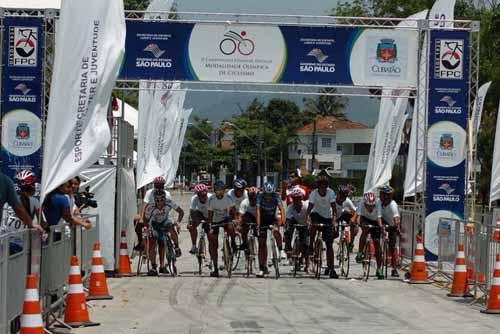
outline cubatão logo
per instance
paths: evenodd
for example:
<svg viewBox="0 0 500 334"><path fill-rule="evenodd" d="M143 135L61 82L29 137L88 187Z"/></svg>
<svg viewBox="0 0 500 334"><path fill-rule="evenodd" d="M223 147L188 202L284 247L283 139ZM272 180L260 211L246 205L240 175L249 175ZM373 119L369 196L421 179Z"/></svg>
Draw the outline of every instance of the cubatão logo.
<svg viewBox="0 0 500 334"><path fill-rule="evenodd" d="M254 41L247 37L248 33L245 31L241 31L240 33L230 30L224 34L224 37L219 44L219 49L221 53L227 56L233 55L236 53L243 56L249 56L253 54L255 50L255 45Z"/></svg>
<svg viewBox="0 0 500 334"><path fill-rule="evenodd" d="M37 40L38 28L34 27L10 27L9 32L9 65L14 66L35 67L37 64Z"/></svg>
<svg viewBox="0 0 500 334"><path fill-rule="evenodd" d="M440 138L440 143L439 145L441 150L449 151L453 150L454 146L454 140L453 135L449 134L442 134Z"/></svg>
<svg viewBox="0 0 500 334"><path fill-rule="evenodd" d="M26 123L19 123L16 128L16 138L20 140L26 140L30 138L30 128L28 124Z"/></svg>
<svg viewBox="0 0 500 334"><path fill-rule="evenodd" d="M156 44L154 43L150 43L152 44L147 45L145 49L144 50L145 52L149 52L153 54L153 56L157 59L161 57L165 52L165 51L160 49L160 47Z"/></svg>
<svg viewBox="0 0 500 334"><path fill-rule="evenodd" d="M396 46L395 41L396 40L390 39L382 39L379 43L377 49L377 60L382 63L393 63L397 60L398 56L397 44Z"/></svg>
<svg viewBox="0 0 500 334"><path fill-rule="evenodd" d="M311 56L316 58L316 59L319 63L323 63L327 59L330 57L324 53L320 48L314 48L306 55Z"/></svg>

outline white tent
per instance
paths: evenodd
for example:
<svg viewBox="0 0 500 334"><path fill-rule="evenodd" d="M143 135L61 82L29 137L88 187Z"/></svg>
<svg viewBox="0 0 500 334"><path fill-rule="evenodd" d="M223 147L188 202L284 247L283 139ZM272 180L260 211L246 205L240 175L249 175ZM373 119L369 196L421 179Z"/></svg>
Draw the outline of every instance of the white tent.
<svg viewBox="0 0 500 334"><path fill-rule="evenodd" d="M122 101L119 99L117 99L119 109L117 111L113 111L113 116L116 117L120 117L122 116L124 120L134 127L134 136L135 140L137 138L138 130L138 110L129 105L130 104L125 103L124 111L123 115L121 110L122 106Z"/></svg>
<svg viewBox="0 0 500 334"><path fill-rule="evenodd" d="M0 0L0 8L19 9L60 9L61 5L61 0Z"/></svg>

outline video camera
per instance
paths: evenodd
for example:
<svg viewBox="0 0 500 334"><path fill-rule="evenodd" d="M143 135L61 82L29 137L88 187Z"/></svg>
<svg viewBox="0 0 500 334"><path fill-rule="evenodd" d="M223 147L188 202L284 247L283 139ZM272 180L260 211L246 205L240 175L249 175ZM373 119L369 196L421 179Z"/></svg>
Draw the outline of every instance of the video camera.
<svg viewBox="0 0 500 334"><path fill-rule="evenodd" d="M95 201L94 197L95 195L89 191L90 187L86 187L85 191L75 194L75 203L78 208L85 208L89 207L96 208L98 207L98 203Z"/></svg>

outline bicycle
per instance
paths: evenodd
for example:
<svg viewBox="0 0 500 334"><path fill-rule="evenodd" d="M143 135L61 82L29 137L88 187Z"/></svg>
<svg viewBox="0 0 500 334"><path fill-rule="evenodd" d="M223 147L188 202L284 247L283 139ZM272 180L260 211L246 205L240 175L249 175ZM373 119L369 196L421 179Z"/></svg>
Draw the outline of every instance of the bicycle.
<svg viewBox="0 0 500 334"><path fill-rule="evenodd" d="M170 232L169 234L166 228L162 230L165 235L165 257L167 261L167 265L170 273L172 277L178 276L177 275L176 259L177 259L175 251L175 246L173 241L170 236ZM176 227L171 227L174 228Z"/></svg>
<svg viewBox="0 0 500 334"><path fill-rule="evenodd" d="M203 225L207 222L203 221L200 224L200 230L198 234L198 238L197 247L195 255L198 261L198 270L200 277L202 274L202 270L203 264L206 260L206 248L207 250L206 243L207 245L206 236L206 232L203 226Z"/></svg>
<svg viewBox="0 0 500 334"><path fill-rule="evenodd" d="M312 269L314 274L314 278L319 280L321 276L322 263L323 257L323 252L324 248L322 235L322 228L328 225L322 224L313 224L311 224L315 226L321 228L317 231L316 236L313 242L313 249L311 262L312 264Z"/></svg>
<svg viewBox="0 0 500 334"><path fill-rule="evenodd" d="M254 223L246 223L249 227L247 246L247 249L245 253L246 263L246 267L247 277L249 277L253 274L253 270L254 266L257 256L258 253L257 248L257 244L254 227L257 225Z"/></svg>
<svg viewBox="0 0 500 334"><path fill-rule="evenodd" d="M363 271L362 280L368 281L370 271L372 256L371 247L372 243L371 230L374 229L380 229L380 227L378 226L373 225L369 224L370 225L364 225L365 228L368 228L368 232L364 248L362 252L362 265Z"/></svg>
<svg viewBox="0 0 500 334"><path fill-rule="evenodd" d="M272 225L264 227L260 227L261 231L266 229L268 230L266 243L271 250L272 260L272 266L274 267L275 273L275 279L279 279L280 277L279 265L280 259L279 257L280 255L277 245L277 242L274 236L273 231L273 225Z"/></svg>
<svg viewBox="0 0 500 334"><path fill-rule="evenodd" d="M295 278L297 275L297 273L300 269L301 261L305 259L307 250L307 245L302 245L301 242L299 229L306 229L309 227L306 225L299 225L298 224L294 225L294 229L295 228L293 241L292 254L291 256L293 268L293 277Z"/></svg>
<svg viewBox="0 0 500 334"><path fill-rule="evenodd" d="M227 272L228 276L228 278L231 278L233 270L233 260L234 254L231 245L231 239L227 231L224 231L223 242L223 256L224 266ZM212 228L221 227L232 224L231 225L235 226L233 221L228 221L230 222L225 222L214 224L212 224Z"/></svg>
<svg viewBox="0 0 500 334"><path fill-rule="evenodd" d="M339 247L337 255L339 261L340 271L341 276L343 276L347 279L349 274L350 264L350 232L346 231L346 227L350 226L350 224L342 220L339 224L339 234L340 232L339 241Z"/></svg>
<svg viewBox="0 0 500 334"><path fill-rule="evenodd" d="M147 227L143 227L142 229L143 241L144 246L139 252L139 257L137 265L137 276L139 276L142 270L142 265L143 267L144 262L146 262L146 268L148 273L150 269L149 256L149 251L150 235L150 231Z"/></svg>

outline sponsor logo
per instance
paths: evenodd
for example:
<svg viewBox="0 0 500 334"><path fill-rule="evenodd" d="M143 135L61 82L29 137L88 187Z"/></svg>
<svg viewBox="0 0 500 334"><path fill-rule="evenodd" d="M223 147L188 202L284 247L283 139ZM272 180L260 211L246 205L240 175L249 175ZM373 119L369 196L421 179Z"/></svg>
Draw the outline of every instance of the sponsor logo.
<svg viewBox="0 0 500 334"><path fill-rule="evenodd" d="M316 58L316 59L319 63L323 63L327 58L328 60L329 56L325 54L322 50L318 48L314 48L306 55L311 56Z"/></svg>
<svg viewBox="0 0 500 334"><path fill-rule="evenodd" d="M439 142L440 148L440 149L444 150L449 151L453 150L454 146L454 140L453 135L449 134L442 134L440 138L440 144Z"/></svg>
<svg viewBox="0 0 500 334"><path fill-rule="evenodd" d="M435 113L438 114L450 114L457 115L462 114L462 107L459 106L455 107L455 106L457 102L451 96L447 95L442 98L441 98L440 102L442 102L447 106L436 106L435 109Z"/></svg>
<svg viewBox="0 0 500 334"><path fill-rule="evenodd" d="M435 70L435 75L436 79L446 79L459 80L463 79L463 74L464 40L444 40L436 39Z"/></svg>
<svg viewBox="0 0 500 334"><path fill-rule="evenodd" d="M14 90L19 92L21 94L12 94L8 96L8 98L9 102L18 103L36 103L37 98L36 95L28 95L31 91L31 89L24 83L19 83L18 85L14 87Z"/></svg>
<svg viewBox="0 0 500 334"><path fill-rule="evenodd" d="M24 109L9 110L3 117L2 124L2 146L8 153L20 157L30 156L40 149L41 143L41 120L34 114L28 110Z"/></svg>
<svg viewBox="0 0 500 334"><path fill-rule="evenodd" d="M379 43L377 49L377 60L382 63L394 63L397 59L398 53L397 49L397 45L395 44L395 40L391 39L382 39Z"/></svg>
<svg viewBox="0 0 500 334"><path fill-rule="evenodd" d="M136 67L141 68L172 68L172 60L164 57L166 51L161 49L156 43L150 43L142 50L151 57L140 57L136 59Z"/></svg>
<svg viewBox="0 0 500 334"><path fill-rule="evenodd" d="M31 90L26 84L22 83L20 83L15 87L15 91L16 90L20 91L23 95L27 95Z"/></svg>
<svg viewBox="0 0 500 334"><path fill-rule="evenodd" d="M37 42L38 31L38 27L10 27L9 32L9 48L8 52L9 56L8 62L9 66L32 67L37 67L37 60L38 40Z"/></svg>
<svg viewBox="0 0 500 334"><path fill-rule="evenodd" d="M449 168L457 166L464 161L466 154L466 141L467 135L464 129L457 123L450 121L440 121L429 127L428 134L428 157L430 161L440 167Z"/></svg>
<svg viewBox="0 0 500 334"><path fill-rule="evenodd" d="M438 189L443 191L446 194L434 194L433 197L433 201L438 202L452 202L457 203L455 202L460 202L460 195L453 195L456 189L452 188L449 183L443 183Z"/></svg>
<svg viewBox="0 0 500 334"><path fill-rule="evenodd" d="M232 30L230 30L224 34L224 38L220 41L219 45L219 49L221 53L227 56L233 55L236 53L243 56L249 56L253 54L255 50L255 44L253 40L247 38L247 31L242 31L238 33Z"/></svg>
<svg viewBox="0 0 500 334"><path fill-rule="evenodd" d="M16 128L16 138L20 140L26 140L30 138L30 128L28 124L26 123L19 123Z"/></svg>
<svg viewBox="0 0 500 334"><path fill-rule="evenodd" d="M370 69L371 74L381 76L389 76L398 77L402 75L403 69L399 64L398 53L398 48L397 44L394 39L386 38L378 40L376 49L375 53L375 57L371 56L372 62Z"/></svg>

